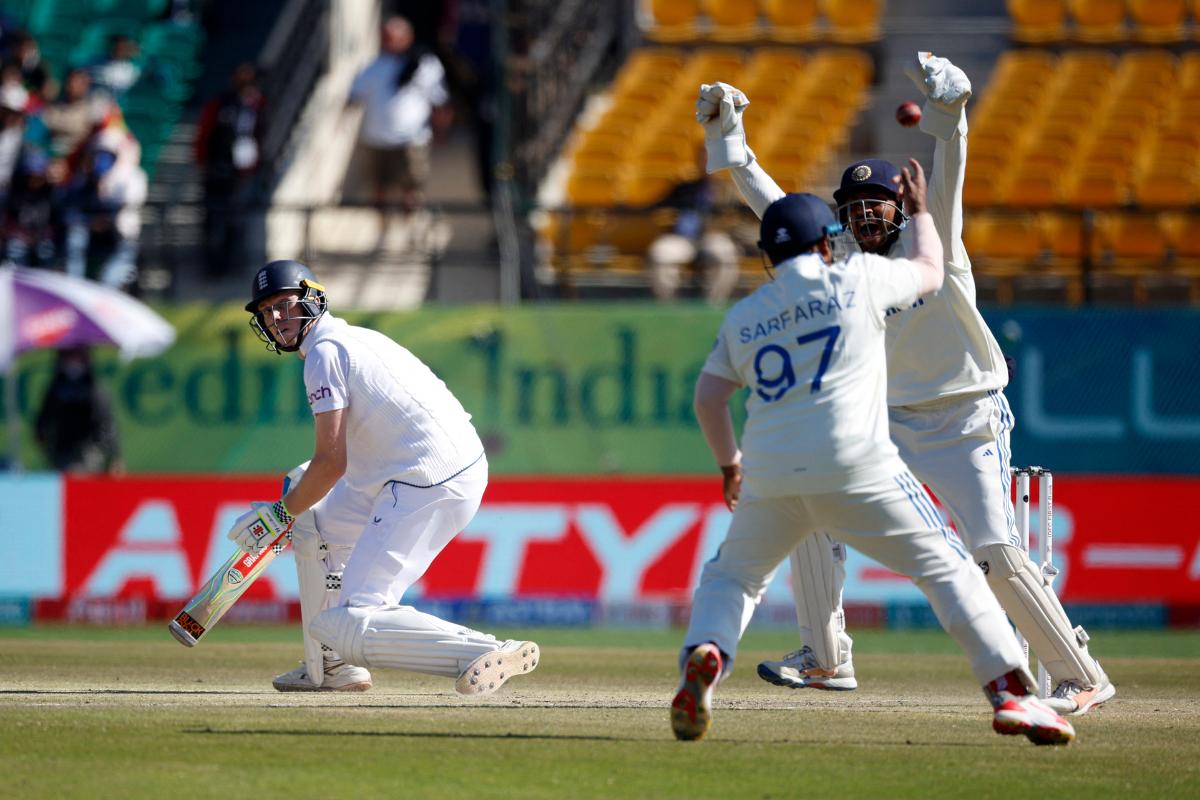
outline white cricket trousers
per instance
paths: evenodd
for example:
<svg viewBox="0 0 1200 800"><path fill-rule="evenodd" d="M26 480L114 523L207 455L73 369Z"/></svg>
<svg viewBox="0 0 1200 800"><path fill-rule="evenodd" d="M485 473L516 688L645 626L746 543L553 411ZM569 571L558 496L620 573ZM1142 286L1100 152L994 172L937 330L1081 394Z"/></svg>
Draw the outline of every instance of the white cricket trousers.
<svg viewBox="0 0 1200 800"><path fill-rule="evenodd" d="M425 572L436 557L455 536L464 529L477 512L487 485L488 467L486 456L477 461L454 477L436 486L419 487L397 482L389 482L374 496L352 489L341 480L314 509L317 528L331 549L351 547L344 571L339 606L380 607L400 606L403 595Z"/></svg>
<svg viewBox="0 0 1200 800"><path fill-rule="evenodd" d="M715 558L706 564L694 596L692 614L685 640L685 651L711 640L727 655L726 672L731 667L740 639L777 568L802 539L823 530L893 570L912 578L928 599L941 625L962 647L981 686L1024 664L1023 654L1001 608L987 586L985 578L947 528L942 525L932 501L912 474L905 468L892 477L849 491L773 498L742 497L734 513L728 533Z"/></svg>

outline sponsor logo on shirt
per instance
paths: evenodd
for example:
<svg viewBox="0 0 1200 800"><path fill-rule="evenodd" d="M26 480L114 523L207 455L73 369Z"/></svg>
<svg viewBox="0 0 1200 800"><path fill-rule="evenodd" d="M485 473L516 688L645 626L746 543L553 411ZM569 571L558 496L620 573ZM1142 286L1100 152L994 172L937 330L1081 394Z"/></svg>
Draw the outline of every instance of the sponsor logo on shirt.
<svg viewBox="0 0 1200 800"><path fill-rule="evenodd" d="M320 400L332 397L332 393L328 386L322 386L317 390L308 394L308 401L310 406Z"/></svg>

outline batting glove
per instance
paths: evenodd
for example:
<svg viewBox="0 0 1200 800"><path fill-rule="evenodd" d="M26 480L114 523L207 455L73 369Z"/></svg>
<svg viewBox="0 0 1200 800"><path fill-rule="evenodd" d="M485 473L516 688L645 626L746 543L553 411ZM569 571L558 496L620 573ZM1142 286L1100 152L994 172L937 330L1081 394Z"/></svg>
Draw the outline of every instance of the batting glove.
<svg viewBox="0 0 1200 800"><path fill-rule="evenodd" d="M251 510L239 517L233 524L226 537L237 543L240 548L249 553L258 555L288 529L294 518L287 512L282 500L274 503L256 502L251 504Z"/></svg>
<svg viewBox="0 0 1200 800"><path fill-rule="evenodd" d="M910 62L905 66L905 71L914 82L919 90L932 102L948 107L954 107L963 103L970 97L972 90L970 82L963 70L953 64L947 59L934 56L928 52L918 52L916 65Z"/></svg>
<svg viewBox="0 0 1200 800"><path fill-rule="evenodd" d="M711 84L702 84L696 104L696 118L703 126L705 134L705 144L707 155L707 172L711 174L725 168L747 166L755 157L747 144L741 116L749 101L744 93L728 84L718 82Z"/></svg>

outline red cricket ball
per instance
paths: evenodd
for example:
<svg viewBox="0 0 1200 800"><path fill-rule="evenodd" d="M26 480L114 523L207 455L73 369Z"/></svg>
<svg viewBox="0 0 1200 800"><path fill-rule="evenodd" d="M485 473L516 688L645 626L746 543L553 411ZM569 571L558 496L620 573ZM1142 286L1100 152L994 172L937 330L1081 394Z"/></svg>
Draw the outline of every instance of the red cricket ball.
<svg viewBox="0 0 1200 800"><path fill-rule="evenodd" d="M921 109L916 103L909 101L901 104L896 110L896 120L902 126L907 127L911 127L918 124L921 118Z"/></svg>

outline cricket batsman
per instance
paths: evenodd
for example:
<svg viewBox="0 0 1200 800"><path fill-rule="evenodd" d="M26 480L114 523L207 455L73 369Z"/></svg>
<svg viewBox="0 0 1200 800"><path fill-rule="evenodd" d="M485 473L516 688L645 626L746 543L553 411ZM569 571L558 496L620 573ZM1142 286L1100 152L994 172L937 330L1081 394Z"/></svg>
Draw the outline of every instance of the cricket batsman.
<svg viewBox="0 0 1200 800"><path fill-rule="evenodd" d="M731 669L740 638L777 567L803 541L825 530L914 581L928 599L944 629L960 644L994 709L993 730L1004 735L1024 734L1037 744L1067 744L1075 737L1072 725L1037 699L1024 655L995 597L986 588L984 577L938 517L929 497L905 464L887 432L885 324L887 308L908 306L944 285L943 252L931 215L925 209L924 174L915 159L901 174L900 194L910 216L909 258L886 259L866 252L835 261L830 236L841 227L824 201L810 194L789 194L769 205L762 216L760 245L776 269L775 278L735 305L727 314L695 387L695 417L723 474L725 499L734 514L718 554L703 569L681 655L681 680L670 710L675 737L689 741L703 737L711 724L713 687ZM735 391L748 386L747 417L739 450L728 405Z"/></svg>
<svg viewBox="0 0 1200 800"><path fill-rule="evenodd" d="M474 517L486 488L488 472L484 449L467 413L442 381L412 353L379 332L350 325L328 313L326 292L306 265L291 260L269 262L255 274L248 305L251 326L270 351L296 353L304 362L305 388L314 418L315 446L312 459L279 502L256 504L233 524L227 536L248 552L257 552L294 521L292 534L300 585L306 661L299 668L274 679L279 691L366 690L372 683L367 667L389 667L454 678L457 692L471 695L492 693L510 678L534 670L539 660L539 647L531 641L504 641L403 605L404 593L421 577L439 553Z"/></svg>
<svg viewBox="0 0 1200 800"><path fill-rule="evenodd" d="M922 52L906 71L926 97L920 127L936 140L929 187L928 208L944 252L945 283L939 292L886 309L889 433L913 473L939 497L1005 611L1050 673L1054 690L1047 703L1061 713L1081 714L1115 696L1115 688L1088 649L1088 633L1072 625L1052 588L1023 549L1015 527L1010 491L1010 434L1015 420L1003 392L1009 374L1000 348L975 305L976 292L969 259L962 241L962 192L967 150L965 107L972 88L965 73L947 60ZM791 558L794 594L803 647L779 661L763 661L758 672L767 681L794 688L853 689L857 686L842 606L845 550L830 537L816 536L805 539ZM848 165L834 198L842 222L848 226L862 252L902 258L912 253L910 221L897 201L895 165L878 158ZM716 83L701 86L696 117L704 125L709 172L728 168L745 200L761 218L769 204L785 194L761 167L747 144L741 116L749 100L731 85Z"/></svg>

